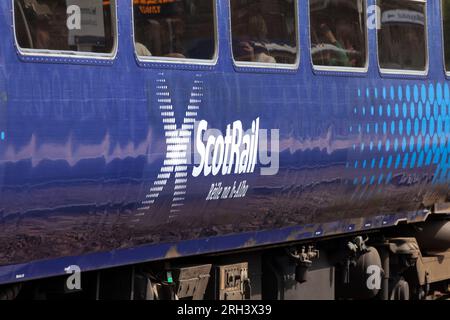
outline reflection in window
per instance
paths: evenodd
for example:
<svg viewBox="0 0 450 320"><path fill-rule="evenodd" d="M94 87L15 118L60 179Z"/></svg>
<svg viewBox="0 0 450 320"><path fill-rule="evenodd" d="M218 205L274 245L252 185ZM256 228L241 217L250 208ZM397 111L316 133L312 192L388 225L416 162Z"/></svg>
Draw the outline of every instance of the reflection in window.
<svg viewBox="0 0 450 320"><path fill-rule="evenodd" d="M444 40L445 62L446 72L450 71L450 0L443 0L442 4L443 14L443 26Z"/></svg>
<svg viewBox="0 0 450 320"><path fill-rule="evenodd" d="M115 1L91 0L14 0L15 30L18 44L22 49L53 50L63 52L112 53L115 45Z"/></svg>
<svg viewBox="0 0 450 320"><path fill-rule="evenodd" d="M366 55L367 49L366 32L365 5L364 0L310 0L311 47L311 52L313 64L317 66L326 66L349 67L362 68L366 66Z"/></svg>
<svg viewBox="0 0 450 320"><path fill-rule="evenodd" d="M426 3L421 1L389 0L377 0L381 10L381 28L378 32L378 42L379 62L381 69L413 70L420 71L425 71L427 62L426 23Z"/></svg>
<svg viewBox="0 0 450 320"><path fill-rule="evenodd" d="M150 1L134 0L134 24L135 46L137 55L143 57L148 57L185 58L190 59L213 60L215 53L215 43L214 0L178 0Z"/></svg>
<svg viewBox="0 0 450 320"><path fill-rule="evenodd" d="M295 0L231 0L231 15L233 51L235 61L287 64L296 64L298 52L296 13Z"/></svg>

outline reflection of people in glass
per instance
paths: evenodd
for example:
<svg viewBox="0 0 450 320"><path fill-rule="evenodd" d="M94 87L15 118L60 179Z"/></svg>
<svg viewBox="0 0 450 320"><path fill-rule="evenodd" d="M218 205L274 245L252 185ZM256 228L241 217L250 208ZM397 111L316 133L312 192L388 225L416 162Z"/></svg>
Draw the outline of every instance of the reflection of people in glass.
<svg viewBox="0 0 450 320"><path fill-rule="evenodd" d="M415 24L410 24L402 23L401 25L392 23L382 25L382 30L379 35L380 51L380 63L383 68L419 70L423 70L425 68L426 60L426 49L424 39L425 39L423 27Z"/></svg>
<svg viewBox="0 0 450 320"><path fill-rule="evenodd" d="M150 56L154 55L159 56L161 55L161 26L159 22L153 19L146 19L140 21L139 25L135 29L135 42L136 52L138 56Z"/></svg>
<svg viewBox="0 0 450 320"><path fill-rule="evenodd" d="M134 27L137 55L142 56L199 59L210 59L215 55L214 22L214 2L201 0L171 0L169 1L147 2L148 4L134 6Z"/></svg>
<svg viewBox="0 0 450 320"><path fill-rule="evenodd" d="M422 33L415 26L411 26L405 30L404 37L406 44L403 48L408 48L408 51L403 53L406 57L404 61L405 67L415 69L422 69L425 65L425 57L424 52L425 52L423 39L424 37L420 35Z"/></svg>
<svg viewBox="0 0 450 320"><path fill-rule="evenodd" d="M111 20L111 4L99 0L84 2L74 0L70 1L62 0L15 0L14 5L16 9L15 15L19 18L20 25L17 37L22 47L34 49L48 50L71 51L98 52L106 53L111 51L114 45L114 35L113 24ZM93 11L90 23L95 24L96 30L90 34L88 29L82 25L80 30L75 30L68 27L68 20L71 16L67 12L69 2L81 5L82 12L89 4L90 8L97 8ZM87 23L82 19L82 24ZM99 5L103 5L101 10ZM104 30L100 30L103 26Z"/></svg>
<svg viewBox="0 0 450 320"><path fill-rule="evenodd" d="M44 3L40 3L35 0L22 1L16 0L14 5L19 5L24 9L26 17L25 23L29 25L32 36L33 46L34 49L51 49L51 42L50 27L51 29L50 20L53 13L48 5Z"/></svg>
<svg viewBox="0 0 450 320"><path fill-rule="evenodd" d="M248 32L250 40L248 41L243 41L238 44L237 53L237 60L242 61L246 61L266 63L278 63L269 53L266 47L268 31L266 23L264 19L261 14L257 14L249 19Z"/></svg>
<svg viewBox="0 0 450 320"><path fill-rule="evenodd" d="M139 56L149 56L153 55L151 53L146 46L139 42L135 42L136 55L137 54Z"/></svg>
<svg viewBox="0 0 450 320"><path fill-rule="evenodd" d="M340 20L337 24L336 31L336 37L346 51L346 54L349 61L348 66L355 67L360 66L361 52L357 48L361 45L358 45L357 33L352 27L349 23L344 20Z"/></svg>
<svg viewBox="0 0 450 320"><path fill-rule="evenodd" d="M333 54L329 51L326 52L325 57L326 65L335 66L351 66L351 62L350 62L346 53L346 49L342 43L338 41L336 37L326 23L322 23L320 26L320 32L327 43L331 44L337 48ZM352 45L349 46L352 47Z"/></svg>
<svg viewBox="0 0 450 320"><path fill-rule="evenodd" d="M37 49L51 49L50 46L51 38L49 32L49 25L48 20L44 19L38 19L35 26L34 37L34 48Z"/></svg>
<svg viewBox="0 0 450 320"><path fill-rule="evenodd" d="M77 46L69 44L69 31L67 27L67 4L63 1L59 1L55 2L49 2L49 6L51 13L49 20L50 24L49 32L51 36L51 41L52 49L65 50L73 50L78 51L79 49ZM92 51L92 48L84 48L87 50Z"/></svg>
<svg viewBox="0 0 450 320"><path fill-rule="evenodd" d="M167 57L180 58L185 58L184 38L185 30L185 21L181 18L175 18L173 19L165 19L168 25L169 31L169 51L166 55ZM183 14L180 15L183 16Z"/></svg>
<svg viewBox="0 0 450 320"><path fill-rule="evenodd" d="M184 1L169 3L160 6L161 13L155 13L147 14L139 12L139 8L135 6L135 31L136 51L139 56L150 56L180 58L185 58L185 33L186 29L185 24L186 15L184 7Z"/></svg>

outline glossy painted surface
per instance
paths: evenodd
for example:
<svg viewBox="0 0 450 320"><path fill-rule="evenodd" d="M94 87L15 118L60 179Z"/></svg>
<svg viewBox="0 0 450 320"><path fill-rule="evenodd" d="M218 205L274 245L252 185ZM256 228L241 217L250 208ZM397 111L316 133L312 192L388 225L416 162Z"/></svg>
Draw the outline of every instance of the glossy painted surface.
<svg viewBox="0 0 450 320"><path fill-rule="evenodd" d="M87 270L131 263L305 239L392 225L403 219L413 222L425 219L424 206L446 198L448 191L448 163L450 124L450 91L443 70L439 3L428 1L430 61L429 74L425 77L380 75L377 69L375 31L369 30L370 64L367 74L313 72L309 56L307 1L299 2L301 59L298 71L254 70L233 67L229 49L228 9L226 1L218 1L219 31L219 60L216 66L199 66L137 63L132 48L130 2L119 0L119 51L116 59L111 62L69 59L21 57L14 48L10 0L0 2L0 131L5 133L0 143L0 283L60 274L68 265L76 264ZM155 184L166 159L168 146L163 123L161 93L170 97L176 123L180 126L190 105L198 107L191 118L208 121L208 126L225 131L227 125L240 119L246 131L258 117L261 129L280 129L280 171L274 176L261 176L257 167L254 174L193 177L190 164L184 171L186 181L177 183L174 171L154 202L143 205ZM246 197L206 202L212 184L220 182L228 186L245 181L249 188ZM175 185L186 185L186 193L179 211L171 212ZM190 101L196 92L201 93L194 102Z"/></svg>

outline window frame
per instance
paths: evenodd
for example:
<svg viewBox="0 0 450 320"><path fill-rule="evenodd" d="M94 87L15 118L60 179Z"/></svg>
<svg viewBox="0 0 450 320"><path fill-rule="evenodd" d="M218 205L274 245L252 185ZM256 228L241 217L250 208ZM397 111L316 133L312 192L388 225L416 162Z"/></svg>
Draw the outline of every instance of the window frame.
<svg viewBox="0 0 450 320"><path fill-rule="evenodd" d="M118 53L119 41L119 35L118 2L120 0L114 0L112 11L114 15L112 22L114 22L114 45L111 53L100 53L90 52L70 51L61 50L39 49L21 48L17 39L15 15L15 0L11 0L12 6L11 12L12 14L12 26L14 37L14 42L17 52L24 58L36 57L41 58L54 58L58 59L59 58L73 60L93 60L112 61L116 59ZM27 23L27 30L29 27Z"/></svg>
<svg viewBox="0 0 450 320"><path fill-rule="evenodd" d="M378 69L381 75L406 76L419 76L426 77L429 73L430 58L429 53L429 38L428 31L429 33L428 22L428 4L427 0L406 0L406 1L418 3L423 3L425 10L425 23L424 25L425 29L424 36L425 34L426 61L425 70L421 71L422 70L410 70L400 69L382 68L380 64L379 44L378 35L379 30L381 30L381 26L377 26L376 31L376 53L377 59ZM375 5L378 6L378 1L380 0L375 0ZM382 13L380 9L380 19Z"/></svg>
<svg viewBox="0 0 450 320"><path fill-rule="evenodd" d="M441 19L440 17L441 23L441 31L442 51L442 55L444 72L446 76L446 77L450 77L450 70L447 70L446 58L445 39L444 19L443 2L446 0L441 0L440 3L440 9Z"/></svg>
<svg viewBox="0 0 450 320"><path fill-rule="evenodd" d="M312 1L308 0L308 27L309 33L308 31L309 40L308 38L309 48L309 55L311 64L313 71L322 72L344 73L349 74L367 74L369 69L370 63L370 57L369 50L370 52L369 43L369 31L367 23L368 16L367 15L367 8L368 0L363 0L364 2L363 6L364 10L365 32L365 43L366 47L365 62L365 67L355 67L335 66L331 66L315 65L313 61L312 55L311 28L311 24L310 5Z"/></svg>
<svg viewBox="0 0 450 320"><path fill-rule="evenodd" d="M231 2L232 0L227 0L229 15L228 20L230 43L230 53L233 64L236 68L248 69L259 70L263 69L268 70L277 70L296 71L299 69L301 60L301 50L300 33L299 29L300 25L299 9L299 5L298 0L294 0L293 2L295 6L295 33L297 49L296 60L294 64L270 63L257 62L243 61L236 61L234 55L232 27L232 13Z"/></svg>
<svg viewBox="0 0 450 320"><path fill-rule="evenodd" d="M219 60L220 44L219 38L218 9L217 0L211 0L213 3L214 34L214 38L215 50L212 59L203 59L181 58L166 57L150 56L139 56L137 53L135 35L134 3L134 0L130 0L131 4L131 30L132 44L135 57L139 64L155 64L160 65L164 64L175 65L200 66L216 66Z"/></svg>

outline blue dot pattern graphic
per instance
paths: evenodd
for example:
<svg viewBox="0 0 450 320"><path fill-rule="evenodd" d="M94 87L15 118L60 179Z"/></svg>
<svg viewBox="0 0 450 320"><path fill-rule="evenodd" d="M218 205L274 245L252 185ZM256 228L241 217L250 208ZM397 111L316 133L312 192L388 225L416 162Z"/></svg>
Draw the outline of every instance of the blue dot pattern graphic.
<svg viewBox="0 0 450 320"><path fill-rule="evenodd" d="M352 151L354 156L347 166L350 170L355 170L354 185L375 185L390 184L395 175L413 170L420 170L433 173L432 180L433 184L447 184L450 180L449 162L450 144L450 90L448 84L436 83L429 84L393 86L377 88L360 88L357 92L365 92L365 95L358 95L360 105L353 108L354 118L358 119L358 123L350 125L350 134L359 138L354 142ZM357 133L353 131L355 127L360 128Z"/></svg>

